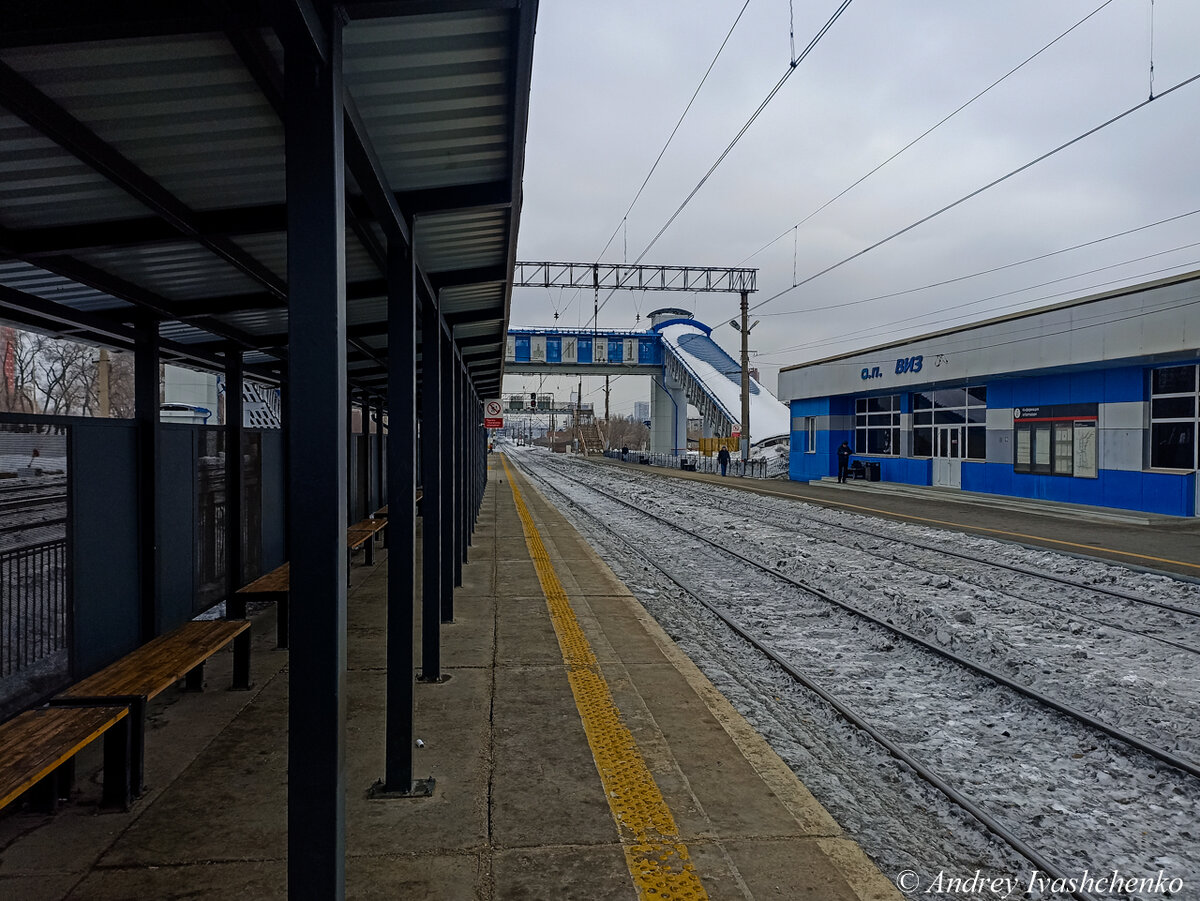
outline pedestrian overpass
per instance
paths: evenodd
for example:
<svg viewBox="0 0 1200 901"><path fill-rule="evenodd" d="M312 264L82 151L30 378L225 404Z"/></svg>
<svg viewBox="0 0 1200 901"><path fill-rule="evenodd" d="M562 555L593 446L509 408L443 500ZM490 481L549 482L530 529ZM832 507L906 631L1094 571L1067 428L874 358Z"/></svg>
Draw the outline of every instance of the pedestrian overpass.
<svg viewBox="0 0 1200 901"><path fill-rule="evenodd" d="M648 314L652 326L646 331L543 328L509 329L504 372L516 375L643 375L652 379L651 406L651 452L681 454L686 448L688 404L699 410L704 437L728 437L741 430L741 365L711 338L712 328L692 318L691 311L665 307ZM755 379L750 379L750 434L752 447L790 436L790 411Z"/></svg>

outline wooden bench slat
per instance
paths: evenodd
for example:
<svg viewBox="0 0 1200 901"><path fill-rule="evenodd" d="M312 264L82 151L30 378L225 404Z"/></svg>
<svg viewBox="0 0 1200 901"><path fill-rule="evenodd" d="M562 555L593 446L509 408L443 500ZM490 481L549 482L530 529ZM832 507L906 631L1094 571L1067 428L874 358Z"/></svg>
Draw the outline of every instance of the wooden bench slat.
<svg viewBox="0 0 1200 901"><path fill-rule="evenodd" d="M268 593L285 592L289 590L290 572L290 564L286 563L239 589L237 593Z"/></svg>
<svg viewBox="0 0 1200 901"><path fill-rule="evenodd" d="M48 707L27 711L0 726L0 808L6 806L51 773L128 714L128 706L115 706L91 707Z"/></svg>
<svg viewBox="0 0 1200 901"><path fill-rule="evenodd" d="M154 639L97 673L70 687L57 697L105 697L115 695L140 695L150 699L182 679L193 669L250 627L248 620L210 620L188 622L172 632Z"/></svg>

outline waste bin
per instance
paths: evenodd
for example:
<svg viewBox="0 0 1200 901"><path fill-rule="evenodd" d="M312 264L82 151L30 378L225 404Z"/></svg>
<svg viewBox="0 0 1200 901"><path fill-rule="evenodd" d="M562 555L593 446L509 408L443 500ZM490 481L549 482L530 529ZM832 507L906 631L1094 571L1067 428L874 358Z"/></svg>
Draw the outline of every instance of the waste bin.
<svg viewBox="0 0 1200 901"><path fill-rule="evenodd" d="M880 462L867 461L865 464L866 477L867 481L874 482L880 481Z"/></svg>

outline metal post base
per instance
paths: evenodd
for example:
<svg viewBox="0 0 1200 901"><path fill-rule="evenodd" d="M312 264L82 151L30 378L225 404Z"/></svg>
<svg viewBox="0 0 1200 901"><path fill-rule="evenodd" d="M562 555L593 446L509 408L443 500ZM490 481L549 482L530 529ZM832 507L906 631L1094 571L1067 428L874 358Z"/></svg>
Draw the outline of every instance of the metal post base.
<svg viewBox="0 0 1200 901"><path fill-rule="evenodd" d="M427 684L442 684L448 682L452 677L450 674L444 673L432 678L425 678L423 674L418 671L416 678L416 682Z"/></svg>
<svg viewBox="0 0 1200 901"><path fill-rule="evenodd" d="M382 780L378 780L368 789L367 798L371 800L386 800L424 798L432 797L436 782L434 778L414 780L408 790L399 790L389 789Z"/></svg>

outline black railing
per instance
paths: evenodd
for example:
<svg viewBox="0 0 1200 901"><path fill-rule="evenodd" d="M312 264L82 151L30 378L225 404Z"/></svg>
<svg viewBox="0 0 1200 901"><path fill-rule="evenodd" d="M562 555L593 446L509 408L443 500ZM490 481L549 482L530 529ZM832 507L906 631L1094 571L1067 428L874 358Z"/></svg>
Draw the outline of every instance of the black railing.
<svg viewBox="0 0 1200 901"><path fill-rule="evenodd" d="M0 677L11 676L69 648L66 540L61 538L39 544L0 552Z"/></svg>
<svg viewBox="0 0 1200 901"><path fill-rule="evenodd" d="M640 463L648 465L709 473L720 473L720 467L715 456L692 455L688 456L630 450L626 458L627 462ZM733 457L727 467L727 475L760 479L770 478L769 464L764 460L751 460L745 465L739 457ZM620 451L605 451L605 456L618 459L622 456Z"/></svg>

